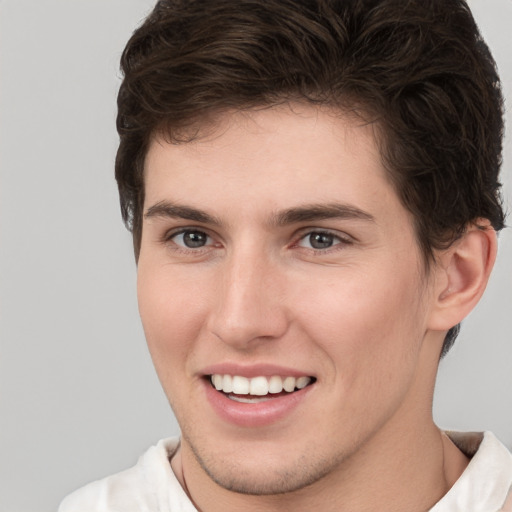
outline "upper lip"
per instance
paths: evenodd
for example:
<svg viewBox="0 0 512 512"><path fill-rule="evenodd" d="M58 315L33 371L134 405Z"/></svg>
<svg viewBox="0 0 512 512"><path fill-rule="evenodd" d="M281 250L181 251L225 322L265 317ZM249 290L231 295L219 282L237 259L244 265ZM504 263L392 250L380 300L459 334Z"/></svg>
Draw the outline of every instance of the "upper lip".
<svg viewBox="0 0 512 512"><path fill-rule="evenodd" d="M210 365L202 369L200 373L204 375L212 375L216 374L225 375L235 375L250 378L261 376L269 377L276 376L287 376L298 377L305 376L314 377L314 374L306 370L302 370L278 365L265 363L246 365L229 362L224 362Z"/></svg>

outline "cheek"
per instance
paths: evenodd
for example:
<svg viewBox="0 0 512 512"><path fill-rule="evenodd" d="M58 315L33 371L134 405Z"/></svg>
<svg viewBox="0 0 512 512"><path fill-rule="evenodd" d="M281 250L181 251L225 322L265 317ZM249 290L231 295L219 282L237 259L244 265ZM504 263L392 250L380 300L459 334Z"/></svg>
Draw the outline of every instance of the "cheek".
<svg viewBox="0 0 512 512"><path fill-rule="evenodd" d="M173 367L184 368L183 363L188 355L193 351L195 342L204 324L205 310L205 304L199 289L189 277L181 277L165 268L163 272L155 272L153 267L149 273L144 266L139 265L137 287L139 310L148 346L156 368L162 380L162 372L167 372Z"/></svg>
<svg viewBox="0 0 512 512"><path fill-rule="evenodd" d="M329 279L337 285L325 283L323 287L316 286L310 293L302 294L309 298L301 303L300 312L297 316L300 320L310 339L315 340L330 361L333 368L335 377L343 380L343 387L350 387L361 379L376 382L393 379L400 372L408 372L415 357L418 353L424 333L425 317L421 284L417 278L405 277L392 277L382 278L382 273L375 275L368 273L350 275L347 271L346 276L339 276L335 279Z"/></svg>

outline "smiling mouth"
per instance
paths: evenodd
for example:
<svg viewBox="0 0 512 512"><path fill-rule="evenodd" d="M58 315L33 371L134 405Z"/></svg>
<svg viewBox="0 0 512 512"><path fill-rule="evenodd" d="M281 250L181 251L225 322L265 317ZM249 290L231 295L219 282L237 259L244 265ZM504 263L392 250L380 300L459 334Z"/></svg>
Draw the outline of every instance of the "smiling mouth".
<svg viewBox="0 0 512 512"><path fill-rule="evenodd" d="M218 391L225 394L231 400L243 403L257 403L273 399L282 396L288 395L301 390L313 384L316 380L314 377L306 376L297 377L289 376L286 377L276 376L267 377L263 376L248 378L242 376L225 374L214 374L209 376L210 381L213 387Z"/></svg>

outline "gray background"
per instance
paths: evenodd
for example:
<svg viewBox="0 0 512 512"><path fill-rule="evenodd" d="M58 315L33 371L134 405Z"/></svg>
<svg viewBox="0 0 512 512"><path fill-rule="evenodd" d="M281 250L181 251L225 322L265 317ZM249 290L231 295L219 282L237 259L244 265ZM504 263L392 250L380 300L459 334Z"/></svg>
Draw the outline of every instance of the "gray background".
<svg viewBox="0 0 512 512"><path fill-rule="evenodd" d="M63 495L89 481L132 465L142 451L162 437L176 434L178 429L153 371L138 317L135 296L135 270L129 234L122 228L112 168L117 139L114 125L119 56L130 33L153 5L153 0L0 0L0 150L1 175L0 198L0 512L42 512L54 510ZM454 351L442 362L434 412L441 426L457 429L492 430L507 444L512 447L512 346L510 332L512 309L512 234L509 228L500 237L500 257L484 301L465 323ZM474 0L470 4L499 64L509 107L507 118L509 134L505 150L504 179L507 206L512 205L512 0Z"/></svg>

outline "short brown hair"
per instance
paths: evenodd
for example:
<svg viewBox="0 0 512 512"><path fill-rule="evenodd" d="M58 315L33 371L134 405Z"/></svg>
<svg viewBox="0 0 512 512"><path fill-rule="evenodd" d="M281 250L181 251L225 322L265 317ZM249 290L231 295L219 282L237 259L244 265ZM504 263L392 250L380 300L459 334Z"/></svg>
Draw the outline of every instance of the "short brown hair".
<svg viewBox="0 0 512 512"><path fill-rule="evenodd" d="M128 42L120 62L125 77L119 90L117 128L121 139L115 164L123 218L133 235L136 258L140 249L144 194L143 169L150 138L159 130L175 141L185 141L184 134L210 116L220 112L275 105L290 101L305 101L360 112L366 120L375 121L381 135L382 157L402 203L413 214L418 241L427 263L433 259L434 251L448 246L462 234L469 224L480 218L487 219L496 231L505 226L498 177L501 161L503 126L503 102L496 65L464 0L161 0ZM442 352L446 354L458 333L458 325L449 331Z"/></svg>

